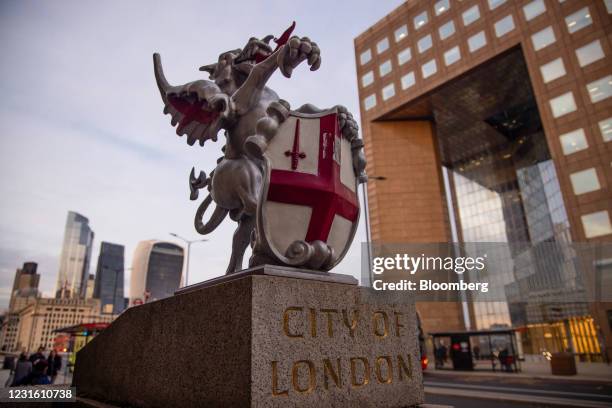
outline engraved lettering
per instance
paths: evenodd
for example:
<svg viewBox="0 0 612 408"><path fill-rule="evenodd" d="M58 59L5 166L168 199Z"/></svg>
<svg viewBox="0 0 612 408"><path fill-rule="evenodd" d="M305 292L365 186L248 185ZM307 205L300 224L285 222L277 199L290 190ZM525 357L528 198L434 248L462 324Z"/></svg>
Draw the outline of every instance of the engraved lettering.
<svg viewBox="0 0 612 408"><path fill-rule="evenodd" d="M313 391L316 385L316 376L315 367L313 362L308 360L299 360L294 363L292 369L292 381L293 387L298 393L303 394L307 394ZM309 373L308 380L308 386L305 388L301 388L299 382L299 368L300 364L305 364L308 368Z"/></svg>
<svg viewBox="0 0 612 408"><path fill-rule="evenodd" d="M278 362L276 361L272 361L272 395L275 396L288 396L288 390L278 391L278 371L277 366Z"/></svg>
<svg viewBox="0 0 612 408"><path fill-rule="evenodd" d="M344 309L342 311L343 319L343 321L346 327L349 329L351 338L352 336L353 338L355 334L355 330L357 326L359 317L359 310L354 310L353 315L349 323L348 311Z"/></svg>
<svg viewBox="0 0 612 408"><path fill-rule="evenodd" d="M382 311L378 311L373 314L373 329L376 336L380 338L384 338L388 336L389 330L389 325L388 316L386 312ZM380 317L382 317L383 327L383 332L381 333L379 329L379 325Z"/></svg>
<svg viewBox="0 0 612 408"><path fill-rule="evenodd" d="M289 323L289 313L292 312L300 312L304 309L301 307L288 307L285 311L283 317L283 330L286 336L292 338L302 338L304 334L300 334L292 333L290 332Z"/></svg>
<svg viewBox="0 0 612 408"><path fill-rule="evenodd" d="M395 323L396 335L398 338L400 335L400 328L403 327L404 327L400 322L400 316L403 316L403 314L399 312L394 312L395 319Z"/></svg>
<svg viewBox="0 0 612 408"><path fill-rule="evenodd" d="M327 328L329 338L333 337L333 319L332 314L334 313L338 313L338 310L334 309L321 309L321 312L326 313L327 317Z"/></svg>
<svg viewBox="0 0 612 408"><path fill-rule="evenodd" d="M405 374L406 375L408 379L412 378L412 361L411 356L409 353L407 356L408 364L405 363L401 355L398 355L398 362L399 380L402 381L403 379L403 375Z"/></svg>
<svg viewBox="0 0 612 408"><path fill-rule="evenodd" d="M370 380L370 368L369 363L367 359L362 357L355 357L350 359L351 375L351 383L354 388L360 387L368 384ZM356 362L361 361L363 365L363 373L362 380L358 382L357 375L357 371Z"/></svg>
<svg viewBox="0 0 612 408"><path fill-rule="evenodd" d="M393 368L391 358L390 356L381 356L376 358L375 367L375 372L378 382L382 384L389 384L393 382ZM381 364L383 361L386 362L386 376L382 376Z"/></svg>
<svg viewBox="0 0 612 408"><path fill-rule="evenodd" d="M316 339L317 331L317 320L316 311L314 308L310 308L310 320L311 336Z"/></svg>
<svg viewBox="0 0 612 408"><path fill-rule="evenodd" d="M341 369L341 365L340 358L337 358L337 370L335 370L330 360L326 359L323 360L324 370L324 385L325 389L329 389L329 377L331 376L337 388L339 388L342 386Z"/></svg>

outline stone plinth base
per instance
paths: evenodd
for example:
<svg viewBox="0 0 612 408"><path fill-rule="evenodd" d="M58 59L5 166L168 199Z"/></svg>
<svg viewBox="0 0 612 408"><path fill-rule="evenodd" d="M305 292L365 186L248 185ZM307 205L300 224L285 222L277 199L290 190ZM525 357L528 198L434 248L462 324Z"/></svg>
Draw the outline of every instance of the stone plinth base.
<svg viewBox="0 0 612 408"><path fill-rule="evenodd" d="M415 310L412 304L370 292L345 276L330 274L310 274L303 271L266 266L219 281L192 286L169 298L129 309L78 353L73 383L79 396L120 405L159 407L177 406L186 407L407 407L422 403L424 398L416 333Z"/></svg>

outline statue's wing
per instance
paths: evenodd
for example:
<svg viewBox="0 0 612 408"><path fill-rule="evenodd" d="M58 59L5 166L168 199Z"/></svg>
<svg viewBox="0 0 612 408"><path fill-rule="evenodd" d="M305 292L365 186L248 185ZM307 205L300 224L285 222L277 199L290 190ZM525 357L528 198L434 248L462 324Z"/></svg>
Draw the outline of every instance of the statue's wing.
<svg viewBox="0 0 612 408"><path fill-rule="evenodd" d="M187 134L187 143L192 146L197 140L202 147L205 141L210 139L216 142L218 133L222 126L222 116L229 102L229 97L221 91L219 87L213 82L205 80L199 80L179 86L171 86L167 81L164 75L159 54L153 54L156 81L164 104L164 113L172 115L171 124L176 127L176 133L180 136Z"/></svg>

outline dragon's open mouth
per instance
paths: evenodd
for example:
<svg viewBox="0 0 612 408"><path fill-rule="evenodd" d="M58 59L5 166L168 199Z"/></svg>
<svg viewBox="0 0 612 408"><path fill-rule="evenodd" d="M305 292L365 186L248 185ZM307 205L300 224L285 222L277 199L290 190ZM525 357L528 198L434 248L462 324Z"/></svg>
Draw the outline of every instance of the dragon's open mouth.
<svg viewBox="0 0 612 408"><path fill-rule="evenodd" d="M266 59L272 53L272 49L265 42L258 40L256 40L249 43L249 44L237 58L234 62L237 64L248 63L254 65Z"/></svg>

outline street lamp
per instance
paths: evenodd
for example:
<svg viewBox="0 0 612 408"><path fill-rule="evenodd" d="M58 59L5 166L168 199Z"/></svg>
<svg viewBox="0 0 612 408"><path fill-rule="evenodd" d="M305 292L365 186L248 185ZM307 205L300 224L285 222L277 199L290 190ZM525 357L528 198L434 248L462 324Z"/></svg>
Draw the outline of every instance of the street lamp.
<svg viewBox="0 0 612 408"><path fill-rule="evenodd" d="M368 272L368 277L371 283L372 279L372 275L371 242L370 230L369 219L368 202L366 186L367 182L372 181L383 181L387 179L385 176L368 176L367 181L361 184L364 203L365 223L366 230L367 248Z"/></svg>
<svg viewBox="0 0 612 408"><path fill-rule="evenodd" d="M171 235L183 241L187 244L187 249L185 279L185 285L183 286L188 286L189 260L190 262L190 250L191 244L196 243L204 242L208 241L207 239L203 239L189 240L178 235L179 234L172 233L168 233Z"/></svg>

